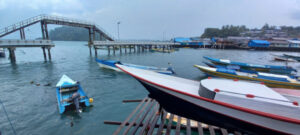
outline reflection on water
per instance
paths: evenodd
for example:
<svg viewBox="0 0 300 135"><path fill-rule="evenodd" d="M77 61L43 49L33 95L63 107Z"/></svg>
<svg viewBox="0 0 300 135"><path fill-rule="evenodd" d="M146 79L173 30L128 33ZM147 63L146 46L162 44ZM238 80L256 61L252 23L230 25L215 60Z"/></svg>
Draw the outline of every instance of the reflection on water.
<svg viewBox="0 0 300 135"><path fill-rule="evenodd" d="M3 102L7 110L9 116L19 135L20 134L112 134L116 127L111 125L104 125L102 121L106 120L123 121L136 105L136 103L124 104L121 101L125 99L142 99L149 93L135 80L131 77L123 73L105 69L100 69L95 61L95 57L89 55L89 50L85 42L55 42L56 46L51 50L52 58L52 62L44 62L42 51L40 48L18 48L16 52L17 64L11 64L8 58L0 58L0 98ZM282 54L282 52L272 52L231 50L193 49L187 49L185 48L173 53L155 53L149 52L125 54L119 55L119 51L116 51L116 55L107 55L107 50L102 50L98 51L98 58L119 60L128 63L152 66L167 67L170 61L178 76L195 80L200 80L204 78L204 74L192 66L196 64L204 65L202 56L209 56L219 58L226 58L237 61L254 63L259 64L268 64L283 65L286 63L274 62L271 54ZM80 82L87 95L94 98L93 107L85 108L84 112L79 115L73 112L69 112L61 116L58 111L55 90L55 86L57 82L64 73L73 79ZM6 117L0 117L0 129L3 134L13 134ZM289 63L289 65L299 69L299 63ZM0 116L5 116L4 113L0 108ZM73 126L70 125L73 121Z"/></svg>

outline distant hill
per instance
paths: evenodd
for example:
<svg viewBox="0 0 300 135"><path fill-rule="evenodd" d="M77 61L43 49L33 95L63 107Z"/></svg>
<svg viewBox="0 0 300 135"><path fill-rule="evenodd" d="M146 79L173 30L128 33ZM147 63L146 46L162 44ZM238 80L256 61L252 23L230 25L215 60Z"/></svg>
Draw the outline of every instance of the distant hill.
<svg viewBox="0 0 300 135"><path fill-rule="evenodd" d="M63 41L88 41L89 39L88 29L77 27L63 26L54 29L50 31L49 36L50 40ZM96 39L99 39L99 35L97 33L96 35Z"/></svg>

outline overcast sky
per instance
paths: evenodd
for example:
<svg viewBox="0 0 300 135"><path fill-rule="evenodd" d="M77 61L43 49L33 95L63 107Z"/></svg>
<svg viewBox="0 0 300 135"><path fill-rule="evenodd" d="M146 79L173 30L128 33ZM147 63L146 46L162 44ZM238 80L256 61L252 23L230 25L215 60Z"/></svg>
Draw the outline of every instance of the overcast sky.
<svg viewBox="0 0 300 135"><path fill-rule="evenodd" d="M251 28L260 28L266 23L273 25L287 25L298 26L300 23L300 0L0 0L0 28L4 27L22 20L41 14L57 15L91 21L96 23L116 38L117 36L117 22L121 20L120 29L120 39L163 39L163 32L166 38L200 36L206 27L220 27L227 24L240 25L245 25ZM29 37L33 35L40 36L39 31L34 28L28 28L25 33L32 33L32 35L28 34Z"/></svg>

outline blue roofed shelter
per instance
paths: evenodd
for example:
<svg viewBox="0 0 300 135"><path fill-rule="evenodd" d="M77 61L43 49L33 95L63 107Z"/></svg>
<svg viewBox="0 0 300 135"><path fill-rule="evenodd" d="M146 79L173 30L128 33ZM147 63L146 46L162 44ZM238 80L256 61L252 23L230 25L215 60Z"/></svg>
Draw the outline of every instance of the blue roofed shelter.
<svg viewBox="0 0 300 135"><path fill-rule="evenodd" d="M265 40L250 40L248 43L248 47L269 47L270 44L271 43Z"/></svg>
<svg viewBox="0 0 300 135"><path fill-rule="evenodd" d="M189 43L190 41L191 43L191 39L190 38L186 38L178 37L176 38L174 38L174 42L177 42L181 44L182 45L188 45Z"/></svg>

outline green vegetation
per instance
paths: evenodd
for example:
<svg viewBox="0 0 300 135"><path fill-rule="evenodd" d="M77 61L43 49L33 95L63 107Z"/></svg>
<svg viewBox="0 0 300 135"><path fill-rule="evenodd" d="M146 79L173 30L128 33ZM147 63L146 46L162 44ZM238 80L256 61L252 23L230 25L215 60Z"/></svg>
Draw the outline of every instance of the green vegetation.
<svg viewBox="0 0 300 135"><path fill-rule="evenodd" d="M201 37L203 38L220 37L237 36L239 36L241 32L247 31L250 30L243 25L241 26L226 25L221 28L222 29L216 28L206 28L204 32Z"/></svg>
<svg viewBox="0 0 300 135"><path fill-rule="evenodd" d="M78 27L62 26L63 27L58 27L50 31L49 36L50 40L67 41L88 41L89 39L88 29ZM99 34L96 34L96 39L99 39Z"/></svg>
<svg viewBox="0 0 300 135"><path fill-rule="evenodd" d="M271 26L267 24L266 24L260 29L256 29L258 28L253 29L249 29L245 26L244 25L240 26L226 25L221 28L222 29L216 28L206 28L204 32L201 36L203 38L220 37L237 36L241 36L242 31L243 32L252 31L261 31L261 33L258 33L257 36L263 36L266 32L271 30L276 31L282 32L286 33L288 37L300 37L300 26L295 27L291 26L279 26L281 27L275 26ZM247 34L243 36L251 36Z"/></svg>

